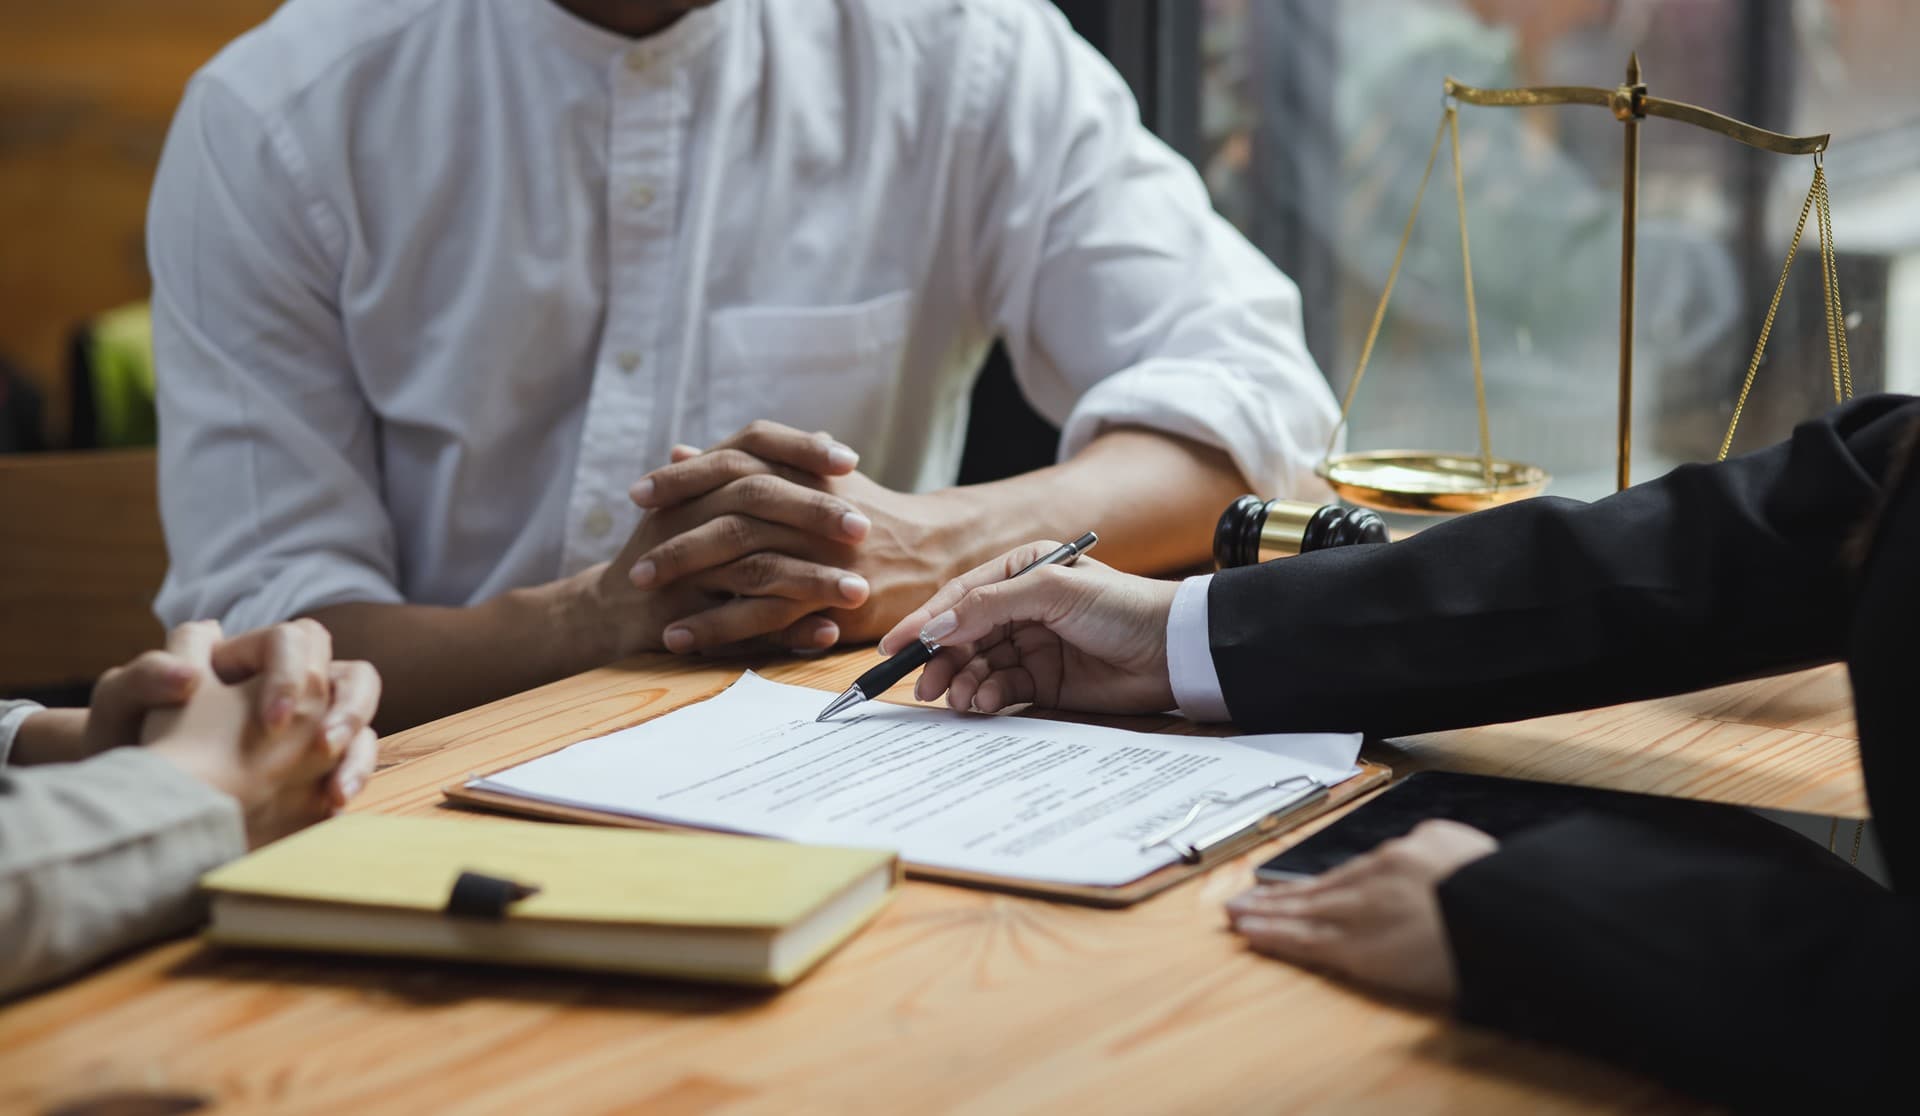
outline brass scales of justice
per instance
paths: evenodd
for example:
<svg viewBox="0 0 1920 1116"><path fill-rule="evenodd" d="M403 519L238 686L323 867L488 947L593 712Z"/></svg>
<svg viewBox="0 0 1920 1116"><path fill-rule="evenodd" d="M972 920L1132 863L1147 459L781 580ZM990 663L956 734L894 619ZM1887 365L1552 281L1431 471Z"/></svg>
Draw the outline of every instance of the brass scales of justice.
<svg viewBox="0 0 1920 1116"><path fill-rule="evenodd" d="M1466 215L1457 103L1494 107L1590 105L1608 108L1624 127L1616 485L1628 487L1632 425L1635 258L1640 122L1650 115L1706 129L1767 152L1814 157L1813 178L1718 455L1724 460L1753 385L1810 212L1817 214L1830 364L1836 403L1852 396L1851 372L1832 241L1830 206L1823 163L1830 136L1791 136L1768 131L1696 106L1649 96L1636 53L1626 67L1626 82L1613 89L1575 85L1481 90L1446 78L1444 110L1404 229L1319 472L1345 502L1386 511L1437 514L1473 511L1540 494L1550 478L1541 468L1492 456ZM1479 454L1408 450L1334 453L1377 340L1443 139L1449 137L1459 222L1466 314L1479 429Z"/></svg>

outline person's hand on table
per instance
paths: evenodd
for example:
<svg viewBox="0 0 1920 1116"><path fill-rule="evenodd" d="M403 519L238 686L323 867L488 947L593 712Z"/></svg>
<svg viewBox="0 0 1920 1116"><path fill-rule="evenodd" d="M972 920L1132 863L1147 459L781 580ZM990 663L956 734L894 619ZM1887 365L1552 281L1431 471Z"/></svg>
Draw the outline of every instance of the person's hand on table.
<svg viewBox="0 0 1920 1116"><path fill-rule="evenodd" d="M303 619L223 640L218 622L204 621L182 625L169 635L167 655L196 673L188 699L176 708L150 710L143 720L142 743L195 778L233 797L242 810L250 846L256 847L330 816L361 788L377 761L377 741L370 725L379 700L380 681L370 664L331 660L331 638L322 625Z"/></svg>
<svg viewBox="0 0 1920 1116"><path fill-rule="evenodd" d="M221 640L217 623L208 628L183 626L171 633L169 649L149 651L100 675L85 709L52 709L33 714L21 725L12 759L17 764L76 762L116 747L138 744L148 715L185 706L207 679L230 685L257 679L256 714L263 723L279 729L291 718L294 700L314 669L324 673L331 698L322 730L353 747L354 763L339 766L332 791L342 804L371 771L375 745L369 725L379 696L379 677L367 663L330 661L330 640L323 626L300 620ZM204 665L171 650L173 641L187 639L197 649L209 629L213 638Z"/></svg>
<svg viewBox="0 0 1920 1116"><path fill-rule="evenodd" d="M1022 546L955 579L892 628L880 642L881 654L893 654L922 637L942 648L923 669L915 691L917 699L930 702L945 693L951 708L992 713L1020 703L1085 712L1141 713L1166 711L1174 705L1167 660L1166 629L1178 583L1124 574L1084 555L1071 565L1045 566L1017 578L1014 574L1059 545L1046 540Z"/></svg>
<svg viewBox="0 0 1920 1116"><path fill-rule="evenodd" d="M810 433L762 420L708 450L676 446L672 462L637 481L629 495L648 513L628 550L615 560L609 576L624 573L635 588L708 594L705 603L669 610L659 641L671 652L723 651L762 636L791 649L821 649L839 641L877 636L888 620L931 591L945 573L939 548L924 543L951 508L939 494L909 495L892 492L856 472L857 454L824 432Z"/></svg>
<svg viewBox="0 0 1920 1116"><path fill-rule="evenodd" d="M1438 1006L1450 1005L1456 996L1457 978L1438 898L1438 886L1456 871L1496 850L1498 841L1479 830L1448 820L1428 820L1404 837L1392 840L1313 879L1261 884L1232 899L1226 906L1231 927L1257 951L1282 960L1342 977L1379 991Z"/></svg>

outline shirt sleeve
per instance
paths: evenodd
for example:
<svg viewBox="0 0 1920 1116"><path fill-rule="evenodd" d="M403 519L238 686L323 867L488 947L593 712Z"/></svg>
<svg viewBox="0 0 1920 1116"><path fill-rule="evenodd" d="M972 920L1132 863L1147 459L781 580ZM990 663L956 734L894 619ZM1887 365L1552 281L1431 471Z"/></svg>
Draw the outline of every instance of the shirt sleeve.
<svg viewBox="0 0 1920 1116"><path fill-rule="evenodd" d="M1389 737L1509 721L1656 697L1836 660L1844 654L1858 586L1850 544L1880 502L1901 440L1920 418L1920 399L1884 395L1859 398L1797 428L1790 441L1717 464L1689 465L1590 504L1544 495L1452 519L1390 544L1330 548L1216 574L1208 592L1212 656L1236 724L1249 731L1357 731Z"/></svg>
<svg viewBox="0 0 1920 1116"><path fill-rule="evenodd" d="M169 133L151 198L148 227L159 426L160 504L171 564L155 608L167 626L195 618L219 618L233 631L281 621L329 603L398 600L394 538L379 490L375 419L357 385L335 297L342 235L338 218L306 189L307 177L296 147L217 81L203 76L191 84Z"/></svg>
<svg viewBox="0 0 1920 1116"><path fill-rule="evenodd" d="M237 803L142 748L118 748L78 763L0 771L0 999L72 974L111 954L187 928L201 916L194 892L201 874L247 851L241 816Z"/></svg>
<svg viewBox="0 0 1920 1116"><path fill-rule="evenodd" d="M31 701L0 701L0 766L4 766L9 760L15 738L21 726L28 717L45 707Z"/></svg>
<svg viewBox="0 0 1920 1116"><path fill-rule="evenodd" d="M1312 473L1338 415L1331 391L1305 346L1298 288L1212 209L1204 185L1193 168L1146 129L1123 79L1047 4L1005 2L979 6L987 22L965 67L958 210L975 224L960 233L966 278L981 313L1008 346L1020 385L1037 410L1063 428L1059 457L1068 458L1108 428L1124 425L1153 428L1225 450L1252 487L1263 494L1309 496L1326 491Z"/></svg>
<svg viewBox="0 0 1920 1116"><path fill-rule="evenodd" d="M1203 575L1185 579L1177 591L1167 624L1167 654L1171 688L1180 712L1189 719L1205 722L1217 722L1231 720L1211 654L1208 617L1208 589L1213 575Z"/></svg>

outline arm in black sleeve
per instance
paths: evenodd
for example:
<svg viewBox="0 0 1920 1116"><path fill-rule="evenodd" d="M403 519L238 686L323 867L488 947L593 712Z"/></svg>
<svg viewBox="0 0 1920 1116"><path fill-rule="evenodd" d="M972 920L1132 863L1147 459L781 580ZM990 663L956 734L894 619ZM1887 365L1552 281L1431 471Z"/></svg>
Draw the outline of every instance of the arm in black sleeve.
<svg viewBox="0 0 1920 1116"><path fill-rule="evenodd" d="M1458 1015L1469 1022L1597 1055L1740 1111L1913 1111L1920 1096L1907 1066L1920 1043L1920 902L1881 889L1815 844L1755 816L1728 812L1689 826L1589 814L1522 835L1443 882L1439 894L1459 981Z"/></svg>
<svg viewBox="0 0 1920 1116"><path fill-rule="evenodd" d="M1920 399L1876 395L1797 428L1790 441L1722 464L1689 466L1592 504L1543 497L1463 517L1390 545L1323 551L1215 575L1208 600L1210 645L1228 708L1242 727L1403 734L1510 720L1667 694L1838 658L1844 649L1851 588L1841 557L1844 544L1874 507L1900 433L1920 415Z"/></svg>

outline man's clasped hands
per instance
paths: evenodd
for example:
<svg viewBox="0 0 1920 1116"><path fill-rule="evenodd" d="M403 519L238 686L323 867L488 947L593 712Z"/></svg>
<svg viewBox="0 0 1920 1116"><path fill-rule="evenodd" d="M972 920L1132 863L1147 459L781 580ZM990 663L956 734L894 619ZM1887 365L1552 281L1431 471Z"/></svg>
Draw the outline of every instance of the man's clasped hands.
<svg viewBox="0 0 1920 1116"><path fill-rule="evenodd" d="M628 494L645 515L620 553L602 572L598 586L606 616L625 618L616 650L623 654L663 649L677 653L726 653L747 649L757 641L792 650L821 650L843 640L872 640L918 603L963 560L969 496L961 489L922 494L892 492L857 471L859 455L824 432L810 433L769 421L757 421L710 449L675 446L670 463L639 478Z"/></svg>

